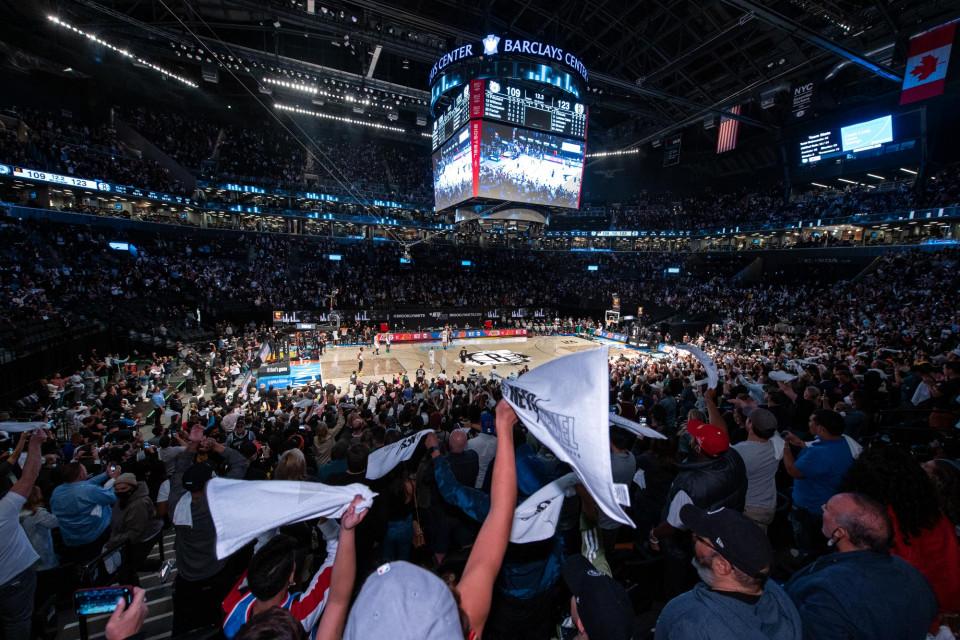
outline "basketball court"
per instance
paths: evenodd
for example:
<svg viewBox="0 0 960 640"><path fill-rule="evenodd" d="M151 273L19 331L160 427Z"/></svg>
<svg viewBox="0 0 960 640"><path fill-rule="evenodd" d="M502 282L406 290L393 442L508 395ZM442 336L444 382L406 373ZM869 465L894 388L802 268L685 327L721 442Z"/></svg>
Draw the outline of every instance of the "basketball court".
<svg viewBox="0 0 960 640"><path fill-rule="evenodd" d="M393 344L389 355L382 345L379 356L374 355L370 345L363 348L364 365L359 379L369 381L405 373L412 379L421 362L428 380L444 371L449 376L468 374L473 370L486 376L494 371L501 376L506 377L526 366L531 369L562 356L602 347L600 342L572 336L540 336L531 338L469 339L455 341L444 351L439 342ZM323 375L323 380L345 388L352 373L357 370L359 347L334 347L327 350L319 361ZM636 358L638 351L610 344L610 356L624 355ZM295 379L301 362L294 359L291 363L291 371ZM466 363L460 362L459 353L464 347L468 353ZM436 363L431 370L429 353L432 346ZM318 361L304 361L302 365L307 366Z"/></svg>

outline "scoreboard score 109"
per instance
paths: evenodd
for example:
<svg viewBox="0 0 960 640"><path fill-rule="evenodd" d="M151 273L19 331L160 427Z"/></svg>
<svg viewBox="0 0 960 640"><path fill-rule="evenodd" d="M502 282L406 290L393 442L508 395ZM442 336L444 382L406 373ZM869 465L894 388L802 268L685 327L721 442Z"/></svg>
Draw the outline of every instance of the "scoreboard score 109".
<svg viewBox="0 0 960 640"><path fill-rule="evenodd" d="M484 107L484 117L521 127L545 131L564 137L584 139L586 134L587 112L586 105L573 101L566 97L550 96L541 88L532 89L516 84L502 84L496 80L491 80L485 83Z"/></svg>
<svg viewBox="0 0 960 640"><path fill-rule="evenodd" d="M506 123L514 126L547 132L563 137L582 140L586 139L588 110L585 104L571 100L567 97L549 95L547 87L530 88L516 82L507 83L499 80L478 80L466 85L457 93L452 102L436 118L433 125L432 148L437 149L471 118L482 118ZM471 101L471 91L482 90L482 103L476 94Z"/></svg>

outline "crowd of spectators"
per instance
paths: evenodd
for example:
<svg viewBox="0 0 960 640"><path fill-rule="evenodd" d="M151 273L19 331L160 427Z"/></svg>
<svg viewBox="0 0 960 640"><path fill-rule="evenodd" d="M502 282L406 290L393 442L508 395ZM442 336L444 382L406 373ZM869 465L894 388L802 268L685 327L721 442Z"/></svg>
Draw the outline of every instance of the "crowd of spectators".
<svg viewBox="0 0 960 640"><path fill-rule="evenodd" d="M960 611L960 466L949 430L960 417L960 339L956 303L937 294L957 282L957 253L896 255L885 260L875 278L836 294L834 307L821 297L815 321L807 308L789 309L791 296L774 290L726 293L708 288L685 292L691 299L739 298L728 324L694 336L659 336L668 342L695 342L714 358L721 375L717 389L706 389L704 366L672 348L660 353L620 351L609 359L609 404L621 418L651 427L666 439L649 439L612 425L609 434L612 481L628 486L630 527L609 518L579 484L567 492L552 534L536 542L517 541L510 534L514 507L571 470L531 434L502 399L496 372L423 370L364 376L362 370L340 386L326 381L287 391L257 383L255 370L266 346L281 341L277 328L219 325L215 341L137 360L92 354L70 376L53 375L38 387L37 406L61 405L57 432L10 434L3 500L4 562L4 624L9 638L28 629L32 593L69 588L77 566L120 548L114 579L135 585L138 573L156 570L147 553L164 525L176 530L173 636L199 628L220 629L227 638L370 638L561 638L925 638L928 631L948 639ZM284 495L283 481L304 481L316 491L347 491L339 521L319 519L278 524L232 554L217 554L218 543L227 533L213 516L215 496L207 489L212 476L249 482L241 509ZM923 411L939 443L913 450L878 435L880 410ZM120 606L107 625L106 638L127 638L141 626L149 605L136 589L133 603ZM367 478L374 451L407 442L415 451L381 477ZM592 322L568 320L565 330L589 333ZM174 371L185 378L181 390L168 384ZM873 306L851 304L868 291ZM800 332L788 325L802 316L808 320ZM894 290L906 296L904 306L891 301Z"/></svg>
<svg viewBox="0 0 960 640"><path fill-rule="evenodd" d="M927 207L943 207L960 205L960 165L951 165L933 173L918 190L912 181L901 181L879 185L849 185L842 190L811 187L812 191L795 193L785 203L782 186L766 190L742 189L729 192L717 192L709 189L697 194L648 193L623 203L587 203L564 224L574 227L577 216L602 216L605 228L634 230L718 228L742 225L760 225L771 230L802 220L826 219Z"/></svg>
<svg viewBox="0 0 960 640"><path fill-rule="evenodd" d="M144 159L140 152L120 142L114 124L107 118L96 121L86 121L65 110L54 111L19 107L14 110L3 110L0 131L0 157L4 163L68 175L98 180L107 180L125 185L139 186L174 194L186 194L186 188L169 170L155 161Z"/></svg>

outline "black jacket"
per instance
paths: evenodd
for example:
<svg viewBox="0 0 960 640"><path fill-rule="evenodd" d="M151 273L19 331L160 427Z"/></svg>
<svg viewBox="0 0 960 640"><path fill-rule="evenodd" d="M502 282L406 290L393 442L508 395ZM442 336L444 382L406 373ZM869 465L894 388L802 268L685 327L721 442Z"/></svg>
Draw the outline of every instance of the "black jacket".
<svg viewBox="0 0 960 640"><path fill-rule="evenodd" d="M715 458L702 461L682 463L678 468L678 474L671 485L664 512L664 519L670 504L679 491L683 490L691 499L694 505L707 510L714 510L722 507L731 508L743 512L747 487L747 476L744 463L739 454L732 448Z"/></svg>

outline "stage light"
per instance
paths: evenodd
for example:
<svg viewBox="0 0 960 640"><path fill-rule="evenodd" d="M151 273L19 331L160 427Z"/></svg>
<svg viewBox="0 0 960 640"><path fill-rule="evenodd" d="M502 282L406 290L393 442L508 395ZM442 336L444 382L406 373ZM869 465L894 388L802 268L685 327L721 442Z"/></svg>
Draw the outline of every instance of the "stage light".
<svg viewBox="0 0 960 640"><path fill-rule="evenodd" d="M73 26L67 22L53 15L48 15L47 20L60 27L71 31L107 48L124 57L136 62L140 65L151 69L165 76L173 79L193 88L198 88L197 84L164 68L138 56L125 49L120 48L105 40L95 35L82 30Z"/></svg>

